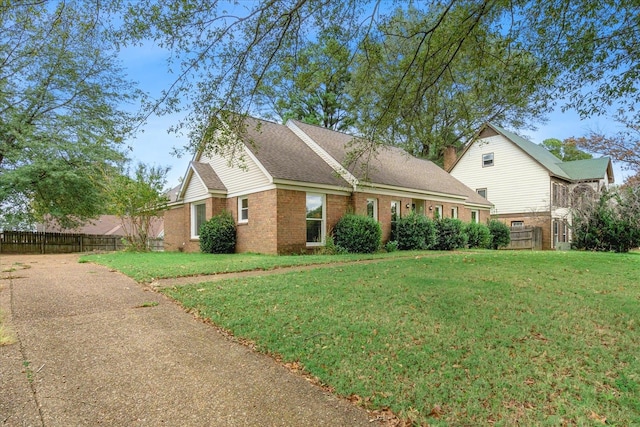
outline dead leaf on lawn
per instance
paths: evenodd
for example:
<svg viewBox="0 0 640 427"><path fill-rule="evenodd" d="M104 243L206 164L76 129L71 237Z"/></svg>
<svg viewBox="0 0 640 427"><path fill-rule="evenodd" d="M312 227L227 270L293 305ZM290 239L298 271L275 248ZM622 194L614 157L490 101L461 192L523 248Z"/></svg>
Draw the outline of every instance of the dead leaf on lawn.
<svg viewBox="0 0 640 427"><path fill-rule="evenodd" d="M607 419L605 416L601 416L596 413L593 411L590 412L589 418L597 421L603 424L605 424L607 423Z"/></svg>

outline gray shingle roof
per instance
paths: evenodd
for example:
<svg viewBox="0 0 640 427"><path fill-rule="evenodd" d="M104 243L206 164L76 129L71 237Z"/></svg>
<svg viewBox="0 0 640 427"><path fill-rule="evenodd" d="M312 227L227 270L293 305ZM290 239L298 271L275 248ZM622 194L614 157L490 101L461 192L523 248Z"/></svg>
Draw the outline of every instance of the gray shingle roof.
<svg viewBox="0 0 640 427"><path fill-rule="evenodd" d="M209 191L214 190L223 191L227 192L227 189L213 169L210 164L200 162L192 161L191 165Z"/></svg>
<svg viewBox="0 0 640 427"><path fill-rule="evenodd" d="M341 177L286 126L262 120L247 117L247 135L249 140L246 144L251 152L274 179L279 179L310 183L330 185L351 188L350 184Z"/></svg>
<svg viewBox="0 0 640 427"><path fill-rule="evenodd" d="M367 168L362 160L354 162L347 167L346 161L355 141L353 136L297 121L292 122L360 180L373 185L378 184L435 193L452 194L466 197L466 201L491 207L491 203L463 184L432 162L411 156L405 151L396 147L383 147L379 149L374 158L370 159Z"/></svg>

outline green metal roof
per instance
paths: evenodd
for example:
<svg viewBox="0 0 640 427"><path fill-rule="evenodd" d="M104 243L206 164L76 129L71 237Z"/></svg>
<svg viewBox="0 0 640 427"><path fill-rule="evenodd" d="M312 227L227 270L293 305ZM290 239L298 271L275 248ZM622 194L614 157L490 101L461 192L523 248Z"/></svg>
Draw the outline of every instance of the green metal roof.
<svg viewBox="0 0 640 427"><path fill-rule="evenodd" d="M494 125L490 124L492 128L506 137L518 146L554 175L563 178L570 180L571 178L559 165L563 162L543 147L528 140L514 133Z"/></svg>
<svg viewBox="0 0 640 427"><path fill-rule="evenodd" d="M490 127L510 140L535 160L548 170L555 176L573 181L590 180L604 178L611 167L611 161L609 157L603 157L596 159L590 159L565 162L558 158L542 146L534 143L512 132L508 131L493 124L489 124ZM613 182L611 169L611 177L610 181Z"/></svg>
<svg viewBox="0 0 640 427"><path fill-rule="evenodd" d="M610 157L602 157L595 159L589 159L566 162L561 163L560 165L565 172L574 180L578 181L583 180L600 179L605 177L610 163Z"/></svg>

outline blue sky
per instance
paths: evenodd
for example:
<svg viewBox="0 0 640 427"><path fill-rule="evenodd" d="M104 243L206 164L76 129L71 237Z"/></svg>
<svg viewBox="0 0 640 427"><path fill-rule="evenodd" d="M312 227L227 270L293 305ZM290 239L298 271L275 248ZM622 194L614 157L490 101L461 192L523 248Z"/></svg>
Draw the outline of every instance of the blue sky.
<svg viewBox="0 0 640 427"><path fill-rule="evenodd" d="M192 154L187 154L179 158L172 155L174 147L180 148L188 143L186 137L168 133L169 128L179 122L183 114L174 115L158 116L152 115L140 134L135 139L127 141L132 150L129 155L133 161L171 167L168 177L167 187L174 187L184 175ZM121 52L120 58L130 80L137 81L140 87L155 97L159 96L161 90L168 87L176 76L167 72L166 52L150 44L140 47L130 47ZM615 131L615 125L605 117L595 117L583 121L574 111L563 112L558 107L549 117L548 123L538 125L538 129L534 131L525 129L515 131L535 143L541 143L544 139L551 138L565 139L569 137L586 135L591 130L611 133ZM614 172L616 184L621 184L629 172L622 170L621 165L614 162Z"/></svg>

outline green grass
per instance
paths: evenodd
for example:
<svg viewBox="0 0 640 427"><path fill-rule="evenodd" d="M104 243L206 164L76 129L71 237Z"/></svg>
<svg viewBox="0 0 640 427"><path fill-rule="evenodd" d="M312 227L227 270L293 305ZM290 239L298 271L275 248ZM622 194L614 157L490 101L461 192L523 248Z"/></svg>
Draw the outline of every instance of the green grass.
<svg viewBox="0 0 640 427"><path fill-rule="evenodd" d="M2 346L14 344L16 340L14 335L12 331L5 325L4 316L3 312L0 309L0 347Z"/></svg>
<svg viewBox="0 0 640 427"><path fill-rule="evenodd" d="M105 254L84 255L79 259L80 263L91 262L107 266L123 273L140 282L150 282L156 279L257 270L269 270L283 267L298 266L393 257L394 258L415 255L419 252L402 252L367 254L329 255L295 255L285 256L254 254L213 254L169 252L154 252L144 253L122 252L114 252Z"/></svg>
<svg viewBox="0 0 640 427"><path fill-rule="evenodd" d="M368 408L389 408L401 417L417 424L442 425L603 425L640 425L640 255L573 252L485 252L391 259L368 265L345 265L283 275L230 280L163 290L182 304L239 337L254 342L259 350L281 357L284 362L296 363L340 395L356 397Z"/></svg>

